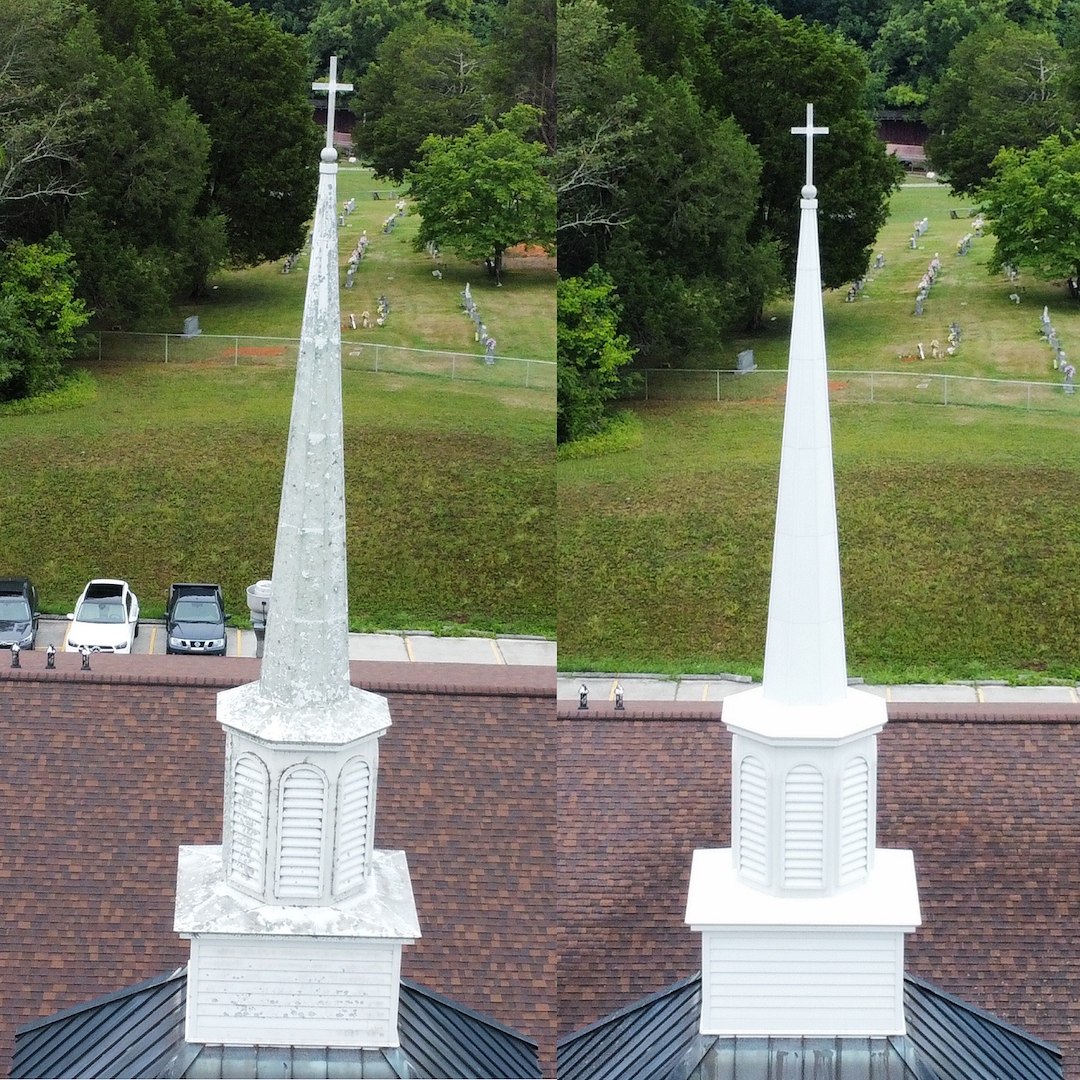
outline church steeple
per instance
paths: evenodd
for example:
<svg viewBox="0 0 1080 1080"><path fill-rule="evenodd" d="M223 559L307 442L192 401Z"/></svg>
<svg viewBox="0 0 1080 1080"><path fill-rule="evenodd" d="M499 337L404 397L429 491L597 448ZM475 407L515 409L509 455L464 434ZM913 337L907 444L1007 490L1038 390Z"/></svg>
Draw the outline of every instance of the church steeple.
<svg viewBox="0 0 1080 1080"><path fill-rule="evenodd" d="M887 719L884 699L848 687L843 629L817 220L817 192L813 182L813 139L829 130L814 126L812 105L807 105L806 126L791 129L807 139L807 170L800 203L801 215L763 686L724 699L723 720L732 733L732 848L695 851L685 920L703 934L703 1034L887 1035L903 1033L903 935L920 923L912 853L876 849L876 737Z"/></svg>
<svg viewBox="0 0 1080 1080"><path fill-rule="evenodd" d="M332 144L335 92L352 87L338 82L332 57L329 83L313 85L330 93L326 144L321 153L318 195L272 578L272 599L260 679L218 694L218 718L227 734L223 845L180 850L175 929L192 940L188 979L187 1040L235 1045L396 1046L401 947L420 935L405 853L374 849L379 738L391 725L387 699L351 685L349 673L336 200L337 156Z"/></svg>

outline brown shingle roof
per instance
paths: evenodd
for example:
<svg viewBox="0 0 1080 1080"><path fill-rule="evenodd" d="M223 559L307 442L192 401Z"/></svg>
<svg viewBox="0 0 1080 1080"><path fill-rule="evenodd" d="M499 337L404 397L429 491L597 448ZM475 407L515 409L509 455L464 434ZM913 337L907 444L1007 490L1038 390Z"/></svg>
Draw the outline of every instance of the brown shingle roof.
<svg viewBox="0 0 1080 1080"><path fill-rule="evenodd" d="M879 738L879 846L909 848L915 852L924 924L907 941L907 969L1063 1047L1066 1075L1080 1065L1080 870L1080 825L1075 762L1080 733L1080 709L1075 706L892 706L889 723ZM624 715L592 710L588 720L567 709L559 724L559 840L558 897L562 947L559 977L560 1034L570 1031L700 969L700 938L682 923L692 851L699 846L726 847L730 842L730 735L719 720L720 707L665 705L651 711L636 705Z"/></svg>
<svg viewBox="0 0 1080 1080"><path fill-rule="evenodd" d="M78 671L78 656L59 655L57 672L44 672L34 656L24 657L23 671L0 670L0 900L5 938L0 956L0 1072L8 1069L16 1026L185 964L189 946L172 931L177 847L221 841L224 736L213 715L216 690L257 677L257 661L95 656L92 673ZM555 679L553 670L455 665L355 664L354 680L389 697L393 726L380 742L377 845L407 851L423 937L404 952L403 974L540 1040L545 1069L554 1067L556 949L552 933L554 810L550 794Z"/></svg>

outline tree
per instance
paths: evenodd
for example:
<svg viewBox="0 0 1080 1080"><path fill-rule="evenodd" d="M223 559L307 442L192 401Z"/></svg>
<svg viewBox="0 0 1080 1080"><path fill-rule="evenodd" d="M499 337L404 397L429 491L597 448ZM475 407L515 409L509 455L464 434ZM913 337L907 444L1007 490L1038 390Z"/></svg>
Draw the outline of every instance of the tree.
<svg viewBox="0 0 1080 1080"><path fill-rule="evenodd" d="M986 22L1004 14L1005 0L895 0L870 52L871 65L889 88L904 84L922 100L945 72L952 50L961 40Z"/></svg>
<svg viewBox="0 0 1080 1080"><path fill-rule="evenodd" d="M89 320L83 303L75 296L75 276L70 252L59 239L54 238L44 243L27 245L17 241L9 245L0 256L0 401L39 394L55 387L59 381L63 363L72 355L77 329Z"/></svg>
<svg viewBox="0 0 1080 1080"><path fill-rule="evenodd" d="M316 193L315 173L321 136L311 119L310 78L300 42L281 31L267 16L253 14L249 8L235 8L225 0L183 0L183 6L171 16L166 30L177 55L190 59L156 75L178 96L184 96L210 135L209 168L199 209L203 221L220 216L225 221L229 261L236 266L253 265L294 252L302 246Z"/></svg>
<svg viewBox="0 0 1080 1080"><path fill-rule="evenodd" d="M559 263L565 277L583 273L592 263L604 261L613 231L626 225L633 211L619 192L640 150L653 137L644 105L651 90L629 29L615 24L599 0L564 0L558 8L558 46L561 65L560 73L559 144L555 157L559 219Z"/></svg>
<svg viewBox="0 0 1080 1080"><path fill-rule="evenodd" d="M558 329L557 362L558 380L557 441L565 442L599 431L603 422L606 405L618 395L622 382L622 369L632 361L634 353L626 336L618 332L620 305L612 278L595 265L582 276L561 278L558 287Z"/></svg>
<svg viewBox="0 0 1080 1080"><path fill-rule="evenodd" d="M990 220L990 228L995 237L995 247L988 266L994 273L1006 265L1027 269L1042 279L1080 278L1080 144L1073 135L1047 137L1038 147L1028 150L1004 149L994 158L989 179L979 192L979 198Z"/></svg>
<svg viewBox="0 0 1080 1080"><path fill-rule="evenodd" d="M697 347L715 344L719 335L747 317L781 283L775 250L769 240L757 245L750 236L761 186L761 159L734 121L703 105L688 80L677 77L651 83L644 105L651 135L639 143L621 182L617 206L628 211L628 223L611 234L604 265L618 283L625 309L624 324L637 348L674 359Z"/></svg>
<svg viewBox="0 0 1080 1080"><path fill-rule="evenodd" d="M185 101L176 100L156 85L143 60L102 55L93 58L101 105L87 131L78 171L87 195L70 203L62 230L75 252L79 268L80 292L104 322L119 325L143 314L162 312L179 291L190 291L228 258L224 221L199 210L208 171L209 135Z"/></svg>
<svg viewBox="0 0 1080 1080"><path fill-rule="evenodd" d="M491 112L498 114L507 111L516 103L531 105L539 109L541 137L550 154L556 150L556 33L557 17L555 0L507 0L504 6L495 8L483 77L490 97L496 100ZM564 78L569 71L564 60L560 75Z"/></svg>
<svg viewBox="0 0 1080 1080"><path fill-rule="evenodd" d="M86 20L73 13L59 0L0 0L0 239L49 231L54 206L61 200L77 195L81 188L71 169L81 150L88 113L88 81L69 72L50 83L50 75L58 74L56 58L65 54L65 39L80 27L87 31Z"/></svg>
<svg viewBox="0 0 1080 1080"><path fill-rule="evenodd" d="M927 142L928 159L958 193L972 194L989 175L990 164L1001 148L1031 149L1051 134L1073 126L1077 120L1076 109L1068 99L1064 80L1068 66L1064 52L1050 33L1027 30L1001 20L967 36L953 51L947 70L932 91L925 117L934 133Z"/></svg>
<svg viewBox="0 0 1080 1080"><path fill-rule="evenodd" d="M415 164L422 142L430 135L457 136L484 116L484 100L480 84L482 51L479 44L467 31L418 17L392 31L377 51L376 59L358 84L352 105L360 120L354 131L354 143L359 153L369 160L377 174L401 181L406 171Z"/></svg>
<svg viewBox="0 0 1080 1080"><path fill-rule="evenodd" d="M500 280L504 250L521 242L549 246L554 242L556 203L543 144L525 137L536 128L538 113L533 107L517 105L496 122L478 123L457 137L432 136L424 141L416 168L405 175L422 219L414 244L420 250L433 241L467 259L483 259L496 280Z"/></svg>
<svg viewBox="0 0 1080 1080"><path fill-rule="evenodd" d="M787 281L793 281L799 222L799 194L805 181L804 154L795 146L791 128L803 120L807 101L814 104L816 122L829 127L831 133L815 142L815 183L819 192L823 283L836 288L863 275L868 265L872 246L887 217L889 197L903 175L900 165L887 154L865 106L869 71L859 49L821 26L807 26L800 20L785 20L774 13L741 0L733 0L725 9L714 9L704 31L714 62L695 80L704 101L721 114L731 113L763 160L761 194L751 238L760 244L774 239L779 244ZM761 315L751 311L751 321Z"/></svg>

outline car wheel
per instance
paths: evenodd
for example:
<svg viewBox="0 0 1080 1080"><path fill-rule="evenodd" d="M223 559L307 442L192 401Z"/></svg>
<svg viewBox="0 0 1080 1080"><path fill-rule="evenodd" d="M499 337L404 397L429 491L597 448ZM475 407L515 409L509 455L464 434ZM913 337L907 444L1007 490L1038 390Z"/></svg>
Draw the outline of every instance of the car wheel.
<svg viewBox="0 0 1080 1080"><path fill-rule="evenodd" d="M133 637L136 638L139 636L139 624L137 620L135 627Z"/></svg>

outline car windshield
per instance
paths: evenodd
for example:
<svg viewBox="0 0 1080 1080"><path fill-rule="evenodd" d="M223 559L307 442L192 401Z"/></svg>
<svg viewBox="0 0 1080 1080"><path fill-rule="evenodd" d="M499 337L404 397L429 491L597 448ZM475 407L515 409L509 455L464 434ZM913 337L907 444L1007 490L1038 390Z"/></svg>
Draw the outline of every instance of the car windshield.
<svg viewBox="0 0 1080 1080"><path fill-rule="evenodd" d="M210 600L195 598L181 598L176 603L173 610L173 619L178 622L207 623L217 623L221 621L218 605Z"/></svg>
<svg viewBox="0 0 1080 1080"><path fill-rule="evenodd" d="M15 596L0 596L0 621L30 621L30 610L24 598Z"/></svg>
<svg viewBox="0 0 1080 1080"><path fill-rule="evenodd" d="M125 613L120 597L87 599L83 601L77 614L77 620L83 622L111 624L121 624L125 622Z"/></svg>

